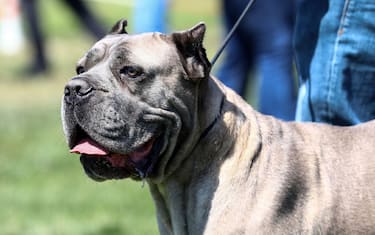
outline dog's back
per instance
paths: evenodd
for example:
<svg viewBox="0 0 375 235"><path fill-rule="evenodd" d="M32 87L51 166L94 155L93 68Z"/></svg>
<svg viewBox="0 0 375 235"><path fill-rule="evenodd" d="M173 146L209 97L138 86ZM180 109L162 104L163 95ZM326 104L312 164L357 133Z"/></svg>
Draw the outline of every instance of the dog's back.
<svg viewBox="0 0 375 235"><path fill-rule="evenodd" d="M236 109L245 114L250 124L241 124L241 132L238 136L239 140L235 141L238 146L221 169L220 176L221 182L212 201L211 212L205 234L273 234L370 234L375 232L375 121L370 122L350 127L340 127L323 124L313 123L283 122L272 117L260 114L244 103L234 94L224 88L229 103L236 103ZM247 149L256 149L254 156L249 157ZM254 137L244 141L247 132ZM228 223L225 221L232 221L237 218L236 223ZM225 222L228 226L216 226Z"/></svg>

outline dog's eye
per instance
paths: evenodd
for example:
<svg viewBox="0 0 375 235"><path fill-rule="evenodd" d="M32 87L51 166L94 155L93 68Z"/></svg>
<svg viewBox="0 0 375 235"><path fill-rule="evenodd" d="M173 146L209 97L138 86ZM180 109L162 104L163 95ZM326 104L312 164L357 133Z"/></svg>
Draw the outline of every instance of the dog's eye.
<svg viewBox="0 0 375 235"><path fill-rule="evenodd" d="M86 72L85 71L84 67L82 66L78 66L76 69L76 73L79 74Z"/></svg>
<svg viewBox="0 0 375 235"><path fill-rule="evenodd" d="M131 78L136 78L142 75L143 73L143 71L139 68L131 66L127 66L123 67L120 71L120 74L123 75L124 75Z"/></svg>

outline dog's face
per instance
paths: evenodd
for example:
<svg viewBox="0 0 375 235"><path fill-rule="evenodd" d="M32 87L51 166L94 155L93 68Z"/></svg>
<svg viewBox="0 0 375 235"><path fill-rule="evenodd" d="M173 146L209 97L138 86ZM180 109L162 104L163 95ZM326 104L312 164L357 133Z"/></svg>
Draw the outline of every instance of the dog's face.
<svg viewBox="0 0 375 235"><path fill-rule="evenodd" d="M69 146L72 152L81 154L81 162L87 174L94 180L101 181L108 179L117 179L129 177L136 179L151 177L155 174L162 172L174 154L177 148L191 133L194 121L194 110L196 106L195 92L200 79L207 78L210 69L210 65L206 57L202 42L205 30L204 24L200 24L189 30L168 35L157 33L150 33L135 35L128 35L125 30L126 20L120 20L112 29L109 35L96 43L77 64L77 76L70 80L66 86L62 103L62 116L64 132Z"/></svg>

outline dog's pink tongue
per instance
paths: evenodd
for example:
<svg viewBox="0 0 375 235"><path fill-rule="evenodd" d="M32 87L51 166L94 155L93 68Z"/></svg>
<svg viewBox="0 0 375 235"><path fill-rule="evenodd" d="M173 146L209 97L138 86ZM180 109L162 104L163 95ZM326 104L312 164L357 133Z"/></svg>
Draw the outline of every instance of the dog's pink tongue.
<svg viewBox="0 0 375 235"><path fill-rule="evenodd" d="M97 155L104 156L109 154L109 152L107 151L101 146L97 143L90 139L84 139L81 141L69 151L72 153L84 154L89 155Z"/></svg>

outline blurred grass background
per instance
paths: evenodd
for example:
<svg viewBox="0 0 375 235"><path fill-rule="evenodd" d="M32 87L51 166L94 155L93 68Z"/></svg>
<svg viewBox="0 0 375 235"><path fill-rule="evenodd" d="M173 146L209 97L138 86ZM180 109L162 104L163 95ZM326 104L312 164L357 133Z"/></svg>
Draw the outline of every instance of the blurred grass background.
<svg viewBox="0 0 375 235"><path fill-rule="evenodd" d="M30 50L27 46L18 54L11 56L0 55L0 158L2 162L0 166L0 235L79 235L158 234L154 207L147 186L130 180L112 181L97 183L86 177L79 163L78 156L69 154L63 135L60 118L60 101L65 83L75 74L75 63L91 46L94 41L81 26L72 13L59 0L40 1L41 15L47 40L48 55L52 68L49 74L32 79L20 76L20 71L31 62ZM210 59L221 41L220 19L218 13L218 1L214 0L172 0L169 19L171 30L181 30L191 27L200 21L206 22L208 30L205 43ZM88 1L97 14L109 29L115 21L123 17L129 19L129 32L131 32L131 19L132 9L131 5L122 5L104 1Z"/></svg>

